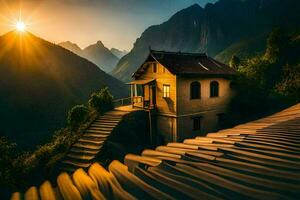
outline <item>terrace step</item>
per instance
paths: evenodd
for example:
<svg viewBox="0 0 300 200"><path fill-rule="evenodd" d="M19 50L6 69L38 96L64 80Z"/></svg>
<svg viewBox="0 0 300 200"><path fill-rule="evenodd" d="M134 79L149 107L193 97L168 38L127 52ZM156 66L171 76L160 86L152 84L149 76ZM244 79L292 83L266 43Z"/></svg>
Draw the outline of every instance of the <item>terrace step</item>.
<svg viewBox="0 0 300 200"><path fill-rule="evenodd" d="M78 168L88 168L90 165L90 163L85 163L79 162L72 160L64 160L63 163L64 164L67 166L71 167L75 167L75 169Z"/></svg>
<svg viewBox="0 0 300 200"><path fill-rule="evenodd" d="M98 150L85 149L75 148L71 148L69 152L72 153L74 153L87 154L94 155L96 154L100 151Z"/></svg>
<svg viewBox="0 0 300 200"><path fill-rule="evenodd" d="M72 146L75 147L79 149L83 149L94 150L100 150L101 146L93 145L89 144L85 144L77 143Z"/></svg>
<svg viewBox="0 0 300 200"><path fill-rule="evenodd" d="M78 143L85 144L91 144L97 146L102 145L104 141L103 140L99 141L98 140L84 139L82 138L78 140Z"/></svg>
<svg viewBox="0 0 300 200"><path fill-rule="evenodd" d="M102 116L99 116L90 126L84 133L78 141L74 144L66 155L64 160L62 162L63 165L62 170L70 173L74 172L77 168L86 168L90 166L93 161L95 157L100 151L103 145L107 138L122 119L128 112L118 111L114 110L109 112Z"/></svg>
<svg viewBox="0 0 300 200"><path fill-rule="evenodd" d="M91 140L92 138L92 140L101 141L105 140L109 135L97 134L84 134L86 135L82 136L82 140L83 139Z"/></svg>
<svg viewBox="0 0 300 200"><path fill-rule="evenodd" d="M75 161L79 161L83 163L88 162L95 158L95 155L80 154L74 153L70 153L66 155L68 156L67 157L71 159L73 160L71 161L77 160Z"/></svg>
<svg viewBox="0 0 300 200"><path fill-rule="evenodd" d="M97 130L108 131L112 131L113 127L104 127L92 126L94 127L90 127L89 130Z"/></svg>
<svg viewBox="0 0 300 200"><path fill-rule="evenodd" d="M95 122L95 125L104 125L113 126L113 127L117 125L119 123L117 122Z"/></svg>
<svg viewBox="0 0 300 200"><path fill-rule="evenodd" d="M97 130L91 129L93 130L90 129L86 131L85 132L85 133L89 133L102 134L110 134L111 132L111 131Z"/></svg>
<svg viewBox="0 0 300 200"><path fill-rule="evenodd" d="M90 128L92 127L107 128L114 128L115 126L116 125L109 124L95 123L91 125Z"/></svg>

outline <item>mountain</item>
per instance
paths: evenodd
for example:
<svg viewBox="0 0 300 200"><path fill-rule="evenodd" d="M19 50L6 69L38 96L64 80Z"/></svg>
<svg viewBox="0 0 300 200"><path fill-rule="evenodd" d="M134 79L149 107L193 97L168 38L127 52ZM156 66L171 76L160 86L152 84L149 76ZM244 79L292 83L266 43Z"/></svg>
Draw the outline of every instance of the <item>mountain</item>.
<svg viewBox="0 0 300 200"><path fill-rule="evenodd" d="M61 46L64 47L64 48L69 50L78 55L81 55L82 53L82 49L76 44L69 41L65 41L67 42L62 42L57 45Z"/></svg>
<svg viewBox="0 0 300 200"><path fill-rule="evenodd" d="M82 50L77 44L67 41L66 42L62 42L58 44L66 49L67 49L80 56L89 60L98 66L99 68L108 73L110 73L119 61L119 57L112 52L106 47L105 47L101 41L99 41L95 44L90 45ZM117 48L116 51L114 49L114 53L115 51L120 54L124 52L118 52Z"/></svg>
<svg viewBox="0 0 300 200"><path fill-rule="evenodd" d="M0 37L0 120L1 124L0 131L0 135L8 136L11 140L16 142L20 148L26 149L33 148L35 145L40 144L49 138L53 132L64 125L67 111L73 106L87 101L91 93L107 85L115 98L127 96L127 86L99 69L96 65L66 49L37 37L28 32L24 33L10 32Z"/></svg>
<svg viewBox="0 0 300 200"><path fill-rule="evenodd" d="M111 48L110 50L112 54L113 54L119 58L120 59L121 58L128 53L126 50L121 51L121 50L115 48Z"/></svg>
<svg viewBox="0 0 300 200"><path fill-rule="evenodd" d="M229 63L232 57L232 56L236 56L241 59L245 59L250 58L256 55L262 54L265 50L265 46L267 39L267 35L264 34L264 35L246 38L239 41L230 45L230 46L226 48L215 56L215 59L224 63Z"/></svg>
<svg viewBox="0 0 300 200"><path fill-rule="evenodd" d="M119 60L119 58L112 53L109 49L105 47L101 41L96 42L98 43L89 46L84 49L83 48L82 56L86 58L91 61L97 65L103 70L108 73L111 72L118 62Z"/></svg>
<svg viewBox="0 0 300 200"><path fill-rule="evenodd" d="M292 0L220 0L214 4L209 3L203 8L196 4L180 11L174 15L167 21L159 25L152 26L146 29L136 41L132 50L120 60L116 67L111 74L122 81L129 81L132 73L136 70L146 57L149 51L149 47L156 50L197 52L205 52L213 57L217 55L226 49L246 38L250 38L269 33L275 26L282 26L286 28L293 27L299 27L300 15L299 16L300 5L300 1Z"/></svg>

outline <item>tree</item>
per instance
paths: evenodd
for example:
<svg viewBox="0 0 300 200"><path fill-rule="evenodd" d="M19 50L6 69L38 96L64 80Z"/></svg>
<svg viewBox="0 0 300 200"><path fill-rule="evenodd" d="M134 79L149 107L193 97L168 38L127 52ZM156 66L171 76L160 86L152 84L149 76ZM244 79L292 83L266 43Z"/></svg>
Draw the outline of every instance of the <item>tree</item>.
<svg viewBox="0 0 300 200"><path fill-rule="evenodd" d="M278 93L286 97L293 103L295 103L300 102L300 64L293 66L291 66L287 64L287 65L284 66L283 71L283 78L281 82L276 85L276 88L275 88Z"/></svg>
<svg viewBox="0 0 300 200"><path fill-rule="evenodd" d="M239 70L238 69L241 63L241 60L235 55L233 55L229 63L229 66L235 69L235 70Z"/></svg>
<svg viewBox="0 0 300 200"><path fill-rule="evenodd" d="M287 51L287 47L289 42L289 38L288 37L281 28L277 28L273 30L269 36L267 42L267 46L265 54L265 59L270 61L271 62L278 62L280 57L285 56Z"/></svg>
<svg viewBox="0 0 300 200"><path fill-rule="evenodd" d="M83 105L76 105L68 112L68 116L67 118L69 126L74 130L76 130L81 124L85 122L88 116L89 111L87 107Z"/></svg>
<svg viewBox="0 0 300 200"><path fill-rule="evenodd" d="M93 93L91 96L89 100L89 107L96 110L99 113L108 111L113 109L113 102L112 104L113 97L110 93L108 88L107 87L103 89L102 89L98 92Z"/></svg>

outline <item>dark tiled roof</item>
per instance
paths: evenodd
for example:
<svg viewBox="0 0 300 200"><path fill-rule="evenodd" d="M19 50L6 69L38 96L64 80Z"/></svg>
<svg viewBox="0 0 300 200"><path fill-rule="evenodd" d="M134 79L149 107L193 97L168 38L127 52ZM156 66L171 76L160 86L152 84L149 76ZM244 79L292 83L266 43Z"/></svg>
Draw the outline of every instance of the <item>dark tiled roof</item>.
<svg viewBox="0 0 300 200"><path fill-rule="evenodd" d="M177 75L208 75L231 76L236 74L235 70L228 66L202 53L192 53L172 52L158 51L150 50L149 56L147 58L145 62L152 61L157 61L169 70L172 74ZM132 76L137 77L144 72L143 65L136 71L136 73Z"/></svg>
<svg viewBox="0 0 300 200"><path fill-rule="evenodd" d="M153 150L144 150L141 156L129 154L125 158L124 165L118 161L113 161L106 170L99 163L94 163L86 172L80 168L71 175L63 173L58 176L56 188L52 187L49 181L44 182L39 188L33 186L24 194L38 200L38 195L52 199L82 199L185 199L299 199L300 189L300 104L268 117L214 133L210 133L205 137L198 137L191 139L187 139L182 143L170 143L165 146L160 146ZM14 193L13 197L18 200L21 193Z"/></svg>

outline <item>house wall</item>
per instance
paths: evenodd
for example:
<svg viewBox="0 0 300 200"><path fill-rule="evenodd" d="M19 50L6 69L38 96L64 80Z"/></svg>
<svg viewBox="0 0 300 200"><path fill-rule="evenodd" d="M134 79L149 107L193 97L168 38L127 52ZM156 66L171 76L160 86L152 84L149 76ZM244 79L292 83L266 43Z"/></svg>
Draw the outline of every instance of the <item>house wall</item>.
<svg viewBox="0 0 300 200"><path fill-rule="evenodd" d="M156 91L157 117L157 131L158 135L162 136L164 142L181 141L186 138L192 138L200 135L204 135L209 132L216 131L219 127L218 120L218 114L222 114L226 113L230 100L233 94L230 88L230 80L223 78L187 78L173 75L164 67L157 62L157 73L153 72L152 62L147 62L148 68L146 68L144 74L138 79L156 79L157 86ZM201 99L191 100L190 97L190 84L194 81L199 81L201 85ZM218 81L219 85L219 97L210 98L210 81ZM192 118L196 116L197 117L201 116L201 131L193 131L193 122ZM163 98L163 87L164 83L170 85L170 98ZM149 94L148 88L146 85L145 94L147 99L149 98L148 94ZM150 91L150 98L151 96L151 89Z"/></svg>
<svg viewBox="0 0 300 200"><path fill-rule="evenodd" d="M149 65L142 76L138 79L156 79L156 94L157 116L157 129L158 135L163 138L165 142L173 141L177 131L176 124L176 118L174 118L176 115L176 97L177 99L176 90L176 77L172 74L163 66L157 63L157 72L154 74L152 64L155 62L148 62L144 65ZM165 84L170 85L170 98L163 98L163 85ZM149 100L149 90L148 86L145 86L145 99ZM152 95L150 89L150 96Z"/></svg>
<svg viewBox="0 0 300 200"><path fill-rule="evenodd" d="M181 141L186 138L192 138L200 135L204 135L209 132L213 132L219 129L219 114L226 114L231 99L234 94L230 86L230 80L223 78L191 78L177 77L177 141ZM201 85L201 99L190 99L190 84L195 81L199 81ZM213 81L217 81L219 84L219 97L210 98L210 83ZM193 117L201 117L201 131L193 131Z"/></svg>
<svg viewBox="0 0 300 200"><path fill-rule="evenodd" d="M218 118L218 114L222 113L226 113L226 110L225 110L217 109L219 110L214 110L201 112L195 115L181 116L177 118L177 134L176 141L180 142L188 138L194 138L197 136L204 136L208 133L217 131L219 127ZM193 129L193 117L198 117L201 116L201 130L195 131Z"/></svg>
<svg viewBox="0 0 300 200"><path fill-rule="evenodd" d="M177 77L172 74L164 67L158 63L157 64L157 72L153 73L152 65L150 65L154 62L146 63L144 64L150 64L148 68L146 69L144 73L139 79L156 79L156 85L157 83L156 90L156 97L157 111L162 114L171 114L175 115L176 111L176 78ZM163 98L163 85L165 84L170 85L170 98ZM148 86L145 86L145 93L147 100L148 98L148 93L149 95ZM151 97L151 93L150 91L150 95Z"/></svg>
<svg viewBox="0 0 300 200"><path fill-rule="evenodd" d="M176 117L161 115L157 114L157 130L159 137L159 139L166 143L173 141L175 141L177 137L177 126Z"/></svg>

